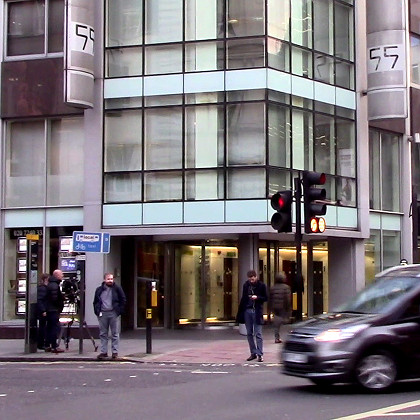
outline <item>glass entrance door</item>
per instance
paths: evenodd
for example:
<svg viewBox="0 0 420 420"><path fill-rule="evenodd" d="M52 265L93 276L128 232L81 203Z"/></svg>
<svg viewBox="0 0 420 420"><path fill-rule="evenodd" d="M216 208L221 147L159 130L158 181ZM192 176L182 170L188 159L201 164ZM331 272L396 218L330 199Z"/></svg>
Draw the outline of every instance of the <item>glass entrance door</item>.
<svg viewBox="0 0 420 420"><path fill-rule="evenodd" d="M181 325L199 323L220 323L234 320L237 311L238 301L238 251L236 246L210 245L203 244L197 245L186 245L182 244L175 247L175 270L176 322Z"/></svg>

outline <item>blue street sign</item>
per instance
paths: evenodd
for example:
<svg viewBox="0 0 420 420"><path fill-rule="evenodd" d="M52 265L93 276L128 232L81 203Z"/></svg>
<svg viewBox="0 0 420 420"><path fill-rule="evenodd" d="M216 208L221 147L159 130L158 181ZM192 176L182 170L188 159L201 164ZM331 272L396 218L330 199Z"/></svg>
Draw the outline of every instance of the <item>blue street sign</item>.
<svg viewBox="0 0 420 420"><path fill-rule="evenodd" d="M73 234L73 252L88 252L105 253L109 253L110 249L110 233L96 232L74 231Z"/></svg>

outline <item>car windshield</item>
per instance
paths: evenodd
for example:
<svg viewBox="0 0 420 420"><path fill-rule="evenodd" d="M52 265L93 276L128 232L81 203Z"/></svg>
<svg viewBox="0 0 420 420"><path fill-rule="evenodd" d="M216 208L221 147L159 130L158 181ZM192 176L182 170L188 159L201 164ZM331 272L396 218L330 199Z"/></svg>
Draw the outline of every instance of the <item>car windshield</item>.
<svg viewBox="0 0 420 420"><path fill-rule="evenodd" d="M383 277L378 280L361 291L355 296L347 302L336 309L334 312L345 312L371 314L384 313L393 306L397 304L401 296L420 284L420 279L415 277Z"/></svg>

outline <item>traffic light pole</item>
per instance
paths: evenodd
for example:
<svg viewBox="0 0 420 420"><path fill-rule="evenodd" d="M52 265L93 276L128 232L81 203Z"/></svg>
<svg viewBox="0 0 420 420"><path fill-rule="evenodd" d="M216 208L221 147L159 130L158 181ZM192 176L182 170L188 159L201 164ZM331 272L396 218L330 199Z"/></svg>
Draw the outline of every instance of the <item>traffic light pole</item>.
<svg viewBox="0 0 420 420"><path fill-rule="evenodd" d="M296 211L295 213L296 217L296 230L295 235L296 257L296 270L295 289L297 293L297 307L296 320L298 321L302 320L302 308L303 310L302 301L303 286L302 265L302 249L301 208L301 203L302 189L300 176L294 179Z"/></svg>

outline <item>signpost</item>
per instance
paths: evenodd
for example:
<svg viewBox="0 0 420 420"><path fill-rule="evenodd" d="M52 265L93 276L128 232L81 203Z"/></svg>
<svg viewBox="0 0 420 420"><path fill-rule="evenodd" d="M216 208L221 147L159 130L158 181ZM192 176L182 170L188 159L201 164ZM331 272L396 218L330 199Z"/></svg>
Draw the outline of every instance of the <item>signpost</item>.
<svg viewBox="0 0 420 420"><path fill-rule="evenodd" d="M74 231L73 234L73 252L84 253L110 253L110 233L96 232ZM77 273L77 279L79 283L80 291L79 327L80 336L79 341L79 353L83 354L83 327L87 326L84 319L85 313L85 255L79 255L76 257Z"/></svg>
<svg viewBox="0 0 420 420"><path fill-rule="evenodd" d="M110 234L101 232L95 232L73 231L73 252L85 252L106 253L110 253Z"/></svg>

